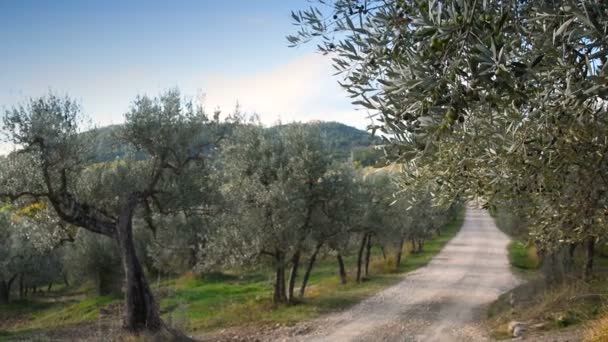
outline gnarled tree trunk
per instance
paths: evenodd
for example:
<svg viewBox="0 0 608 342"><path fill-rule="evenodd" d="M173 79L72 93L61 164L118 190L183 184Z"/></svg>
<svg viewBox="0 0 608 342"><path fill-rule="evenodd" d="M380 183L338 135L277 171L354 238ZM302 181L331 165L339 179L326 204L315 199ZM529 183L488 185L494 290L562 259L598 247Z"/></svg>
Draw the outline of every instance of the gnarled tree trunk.
<svg viewBox="0 0 608 342"><path fill-rule="evenodd" d="M121 214L117 226L117 232L116 237L120 249L124 271L125 281L125 314L123 324L123 328L132 332L137 332L145 330L154 332L160 330L162 326L162 321L158 312L158 308L149 286L140 262L137 257L133 238L132 220L135 203L131 203Z"/></svg>

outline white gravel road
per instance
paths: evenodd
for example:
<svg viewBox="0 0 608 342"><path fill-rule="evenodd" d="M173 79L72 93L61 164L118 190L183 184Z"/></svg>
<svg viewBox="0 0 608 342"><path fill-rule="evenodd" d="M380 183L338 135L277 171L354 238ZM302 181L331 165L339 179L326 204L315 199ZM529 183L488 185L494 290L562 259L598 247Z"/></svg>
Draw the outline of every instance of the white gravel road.
<svg viewBox="0 0 608 342"><path fill-rule="evenodd" d="M468 208L462 229L428 265L407 275L402 282L360 303L349 310L322 318L312 324L315 328L307 334L292 337L288 340L309 341L483 341L489 340L481 325L486 305L494 300L502 293L507 291L517 285L518 281L510 271L506 247L509 241L508 237L497 229L493 220L485 210Z"/></svg>

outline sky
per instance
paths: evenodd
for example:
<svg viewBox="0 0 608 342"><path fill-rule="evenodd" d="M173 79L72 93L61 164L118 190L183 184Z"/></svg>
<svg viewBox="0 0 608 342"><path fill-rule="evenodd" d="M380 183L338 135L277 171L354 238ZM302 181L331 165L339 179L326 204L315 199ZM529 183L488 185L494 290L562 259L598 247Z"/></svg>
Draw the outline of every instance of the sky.
<svg viewBox="0 0 608 342"><path fill-rule="evenodd" d="M231 112L238 101L243 111L258 114L265 125L282 122L320 120L337 121L363 129L368 123L364 112L355 110L344 91L338 85L328 58L316 53L313 44L290 49L284 36L296 32L290 18L290 11L310 6L305 0L186 0L142 1L108 0L98 1L55 0L0 0L0 106L3 110L50 91L71 96L80 102L85 113L98 126L121 123L124 114L137 94L154 96L169 88L178 87L186 97L202 100L208 112L219 108L224 112Z"/></svg>

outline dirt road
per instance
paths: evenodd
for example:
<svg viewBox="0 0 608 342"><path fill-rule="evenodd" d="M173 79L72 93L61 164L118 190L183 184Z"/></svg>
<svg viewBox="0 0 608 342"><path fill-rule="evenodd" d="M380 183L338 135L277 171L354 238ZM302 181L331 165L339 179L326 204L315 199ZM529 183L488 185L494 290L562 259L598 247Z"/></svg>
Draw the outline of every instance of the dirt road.
<svg viewBox="0 0 608 342"><path fill-rule="evenodd" d="M468 209L462 229L427 266L409 274L402 282L357 305L349 310L319 320L310 325L316 328L309 333L297 336L296 340L305 341L483 341L489 340L479 322L484 316L485 305L493 301L502 293L514 287L518 282L509 269L506 247L509 241L507 236L497 229L493 220L486 211L477 209Z"/></svg>

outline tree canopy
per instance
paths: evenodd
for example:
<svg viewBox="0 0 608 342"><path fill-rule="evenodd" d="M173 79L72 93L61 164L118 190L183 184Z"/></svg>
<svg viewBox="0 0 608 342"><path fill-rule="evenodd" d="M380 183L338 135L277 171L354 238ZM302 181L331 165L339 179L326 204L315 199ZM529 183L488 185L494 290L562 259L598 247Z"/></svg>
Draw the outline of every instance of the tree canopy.
<svg viewBox="0 0 608 342"><path fill-rule="evenodd" d="M342 84L354 99L353 103L369 110L377 120L371 128L383 132L392 158L409 164L410 181L423 176L441 185L435 203L453 198L457 194L482 197L491 206L499 202L523 200L526 204L520 207L529 219L532 238L544 249L554 249L565 243L585 244L592 256L595 240L606 235L607 191L607 114L608 4L597 0L529 1L453 0L447 1L405 0L390 1L318 1L319 7L293 12L293 21L301 30L287 39L294 45L317 40L319 50L331 57L337 70L343 77ZM590 272L592 257L585 268Z"/></svg>

